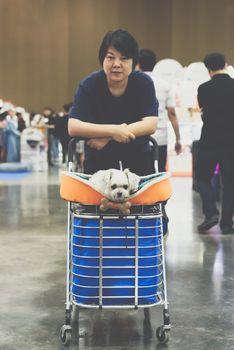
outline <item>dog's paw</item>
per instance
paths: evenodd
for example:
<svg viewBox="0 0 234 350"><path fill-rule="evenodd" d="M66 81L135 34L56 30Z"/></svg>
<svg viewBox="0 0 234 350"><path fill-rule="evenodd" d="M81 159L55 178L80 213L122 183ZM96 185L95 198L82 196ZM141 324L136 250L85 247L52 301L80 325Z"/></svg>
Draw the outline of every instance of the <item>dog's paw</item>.
<svg viewBox="0 0 234 350"><path fill-rule="evenodd" d="M130 213L131 203L127 201L128 202L119 203L118 208L121 212L121 213L125 215L129 215Z"/></svg>
<svg viewBox="0 0 234 350"><path fill-rule="evenodd" d="M100 210L104 212L111 208L114 208L119 209L120 212L124 215L129 215L130 213L131 203L128 201L122 203L118 203L112 202L108 199L106 198L102 198L101 201L99 208Z"/></svg>
<svg viewBox="0 0 234 350"><path fill-rule="evenodd" d="M102 211L106 211L111 208L112 208L112 203L108 200L110 199L104 198L101 199L101 205L100 203L99 209Z"/></svg>

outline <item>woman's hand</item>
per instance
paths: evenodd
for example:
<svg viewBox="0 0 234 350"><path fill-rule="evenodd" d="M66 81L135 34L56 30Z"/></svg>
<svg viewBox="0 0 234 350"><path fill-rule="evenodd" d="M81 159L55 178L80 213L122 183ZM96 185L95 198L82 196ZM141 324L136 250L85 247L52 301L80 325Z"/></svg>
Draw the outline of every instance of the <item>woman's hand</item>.
<svg viewBox="0 0 234 350"><path fill-rule="evenodd" d="M116 125L112 126L113 130L112 135L112 139L116 141L122 143L127 143L135 139L135 135L131 132L128 129L127 124L123 124L119 125ZM110 137L104 137L100 138L91 138L87 141L87 145L92 148L99 150L103 149L109 142L111 139Z"/></svg>
<svg viewBox="0 0 234 350"><path fill-rule="evenodd" d="M97 150L100 150L104 148L108 143L111 139L112 138L92 138L88 140L87 143L88 146Z"/></svg>
<svg viewBox="0 0 234 350"><path fill-rule="evenodd" d="M124 123L120 125L115 125L113 126L112 139L113 139L118 142L122 143L126 143L130 142L130 141L135 139L135 135L130 131L129 130L127 124Z"/></svg>

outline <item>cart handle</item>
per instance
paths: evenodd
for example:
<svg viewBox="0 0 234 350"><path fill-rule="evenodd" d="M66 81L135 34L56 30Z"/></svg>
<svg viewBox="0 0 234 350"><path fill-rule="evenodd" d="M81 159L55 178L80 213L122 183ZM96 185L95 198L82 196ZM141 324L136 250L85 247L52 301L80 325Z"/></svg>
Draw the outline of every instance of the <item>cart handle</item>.
<svg viewBox="0 0 234 350"><path fill-rule="evenodd" d="M150 142L152 145L153 155L153 159L156 161L158 161L159 155L159 148L157 142L153 136L150 136Z"/></svg>
<svg viewBox="0 0 234 350"><path fill-rule="evenodd" d="M74 150L77 142L82 141L80 140L85 140L82 138L78 138L78 137L76 138L71 138L68 144L68 162L73 162L74 154Z"/></svg>

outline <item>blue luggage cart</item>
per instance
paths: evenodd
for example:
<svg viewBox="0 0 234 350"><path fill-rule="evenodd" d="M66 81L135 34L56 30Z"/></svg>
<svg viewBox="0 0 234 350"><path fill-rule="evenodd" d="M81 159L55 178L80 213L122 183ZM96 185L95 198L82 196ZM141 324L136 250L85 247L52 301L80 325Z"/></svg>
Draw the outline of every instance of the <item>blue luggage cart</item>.
<svg viewBox="0 0 234 350"><path fill-rule="evenodd" d="M155 204L154 208L146 206L133 207L130 215L125 216L116 210L103 214L97 206L79 205L80 203L68 202L67 255L66 315L65 322L60 331L60 340L65 347L70 344L72 336L72 322L74 310L78 311L76 318L79 316L79 308L113 309L117 308L130 309L144 308L144 317L149 320L149 309L154 306L163 305L163 325L156 328L156 335L160 343L165 343L169 340L170 322L166 279L162 212L160 203ZM69 168L72 172L72 159L70 155Z"/></svg>

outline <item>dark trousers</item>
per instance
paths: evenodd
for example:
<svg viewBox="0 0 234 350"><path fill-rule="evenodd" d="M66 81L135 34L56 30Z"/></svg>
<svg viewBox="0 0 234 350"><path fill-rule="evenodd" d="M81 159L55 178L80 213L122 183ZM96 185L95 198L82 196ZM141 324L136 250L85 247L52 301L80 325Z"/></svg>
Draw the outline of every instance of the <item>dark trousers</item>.
<svg viewBox="0 0 234 350"><path fill-rule="evenodd" d="M62 148L62 162L65 163L66 163L66 161L68 150L68 146L69 140L60 139L60 141Z"/></svg>
<svg viewBox="0 0 234 350"><path fill-rule="evenodd" d="M158 146L158 168L159 172L165 172L166 170L167 153L167 145L160 145L162 146Z"/></svg>
<svg viewBox="0 0 234 350"><path fill-rule="evenodd" d="M218 147L211 149L203 149L199 148L196 159L195 168L196 177L198 189L202 200L203 212L207 219L208 218L219 213L216 204L216 198L215 189L211 182L217 163L219 163L220 167L222 190L221 209L221 214L220 227L232 227L233 223L232 218L234 211L234 151L232 148L228 149L228 148L223 149Z"/></svg>

